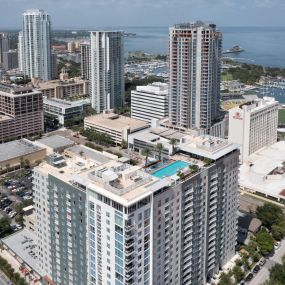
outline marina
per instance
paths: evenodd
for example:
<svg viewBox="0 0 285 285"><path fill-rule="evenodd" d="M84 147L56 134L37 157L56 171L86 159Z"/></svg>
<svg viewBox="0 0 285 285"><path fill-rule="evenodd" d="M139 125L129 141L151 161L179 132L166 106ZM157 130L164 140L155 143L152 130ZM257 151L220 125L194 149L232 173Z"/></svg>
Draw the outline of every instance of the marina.
<svg viewBox="0 0 285 285"><path fill-rule="evenodd" d="M135 75L136 77L143 78L147 76L157 76L162 77L166 79L168 78L168 65L166 61L159 60L155 60L153 61L147 61L139 63L137 63L125 64L125 73Z"/></svg>

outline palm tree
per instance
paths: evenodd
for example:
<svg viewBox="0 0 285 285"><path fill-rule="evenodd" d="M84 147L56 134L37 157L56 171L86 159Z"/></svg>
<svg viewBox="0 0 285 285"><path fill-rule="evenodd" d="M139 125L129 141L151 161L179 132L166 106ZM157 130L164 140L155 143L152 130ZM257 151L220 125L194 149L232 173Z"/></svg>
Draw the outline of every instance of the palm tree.
<svg viewBox="0 0 285 285"><path fill-rule="evenodd" d="M159 160L161 160L161 156L163 149L163 144L161 143L157 143L155 147L155 150L158 152L159 156Z"/></svg>
<svg viewBox="0 0 285 285"><path fill-rule="evenodd" d="M149 148L144 148L142 151L142 153L145 157L145 167L147 165L149 156L150 156L152 152L151 151Z"/></svg>
<svg viewBox="0 0 285 285"><path fill-rule="evenodd" d="M177 139L171 138L170 140L170 144L172 147L172 154L174 154L176 150L176 147L178 143Z"/></svg>

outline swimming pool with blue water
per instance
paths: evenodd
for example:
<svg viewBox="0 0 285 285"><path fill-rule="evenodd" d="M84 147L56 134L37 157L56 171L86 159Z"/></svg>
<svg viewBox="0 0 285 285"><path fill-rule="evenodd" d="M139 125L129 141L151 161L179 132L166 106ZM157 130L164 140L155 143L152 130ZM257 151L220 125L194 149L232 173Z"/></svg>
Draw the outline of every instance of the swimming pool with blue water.
<svg viewBox="0 0 285 285"><path fill-rule="evenodd" d="M157 171L155 171L152 175L158 178L162 178L167 177L174 175L182 169L185 168L190 165L190 164L184 161L178 160Z"/></svg>

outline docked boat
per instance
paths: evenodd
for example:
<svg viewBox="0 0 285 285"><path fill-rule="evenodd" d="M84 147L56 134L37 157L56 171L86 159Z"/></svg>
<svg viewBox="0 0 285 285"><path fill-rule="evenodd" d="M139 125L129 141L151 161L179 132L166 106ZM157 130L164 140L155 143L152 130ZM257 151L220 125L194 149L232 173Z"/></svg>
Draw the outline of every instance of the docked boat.
<svg viewBox="0 0 285 285"><path fill-rule="evenodd" d="M245 51L245 50L238 45L235 46L223 52L224 54L235 53L239 53Z"/></svg>

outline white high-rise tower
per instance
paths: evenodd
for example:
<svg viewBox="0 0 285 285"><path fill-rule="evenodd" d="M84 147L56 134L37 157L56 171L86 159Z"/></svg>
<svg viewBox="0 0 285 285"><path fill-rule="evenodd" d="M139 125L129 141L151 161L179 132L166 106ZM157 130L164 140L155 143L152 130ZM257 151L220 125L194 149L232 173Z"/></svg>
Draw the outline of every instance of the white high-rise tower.
<svg viewBox="0 0 285 285"><path fill-rule="evenodd" d="M124 46L123 33L119 31L91 31L91 52L90 50L91 57L90 73L91 97L92 107L99 113L106 109L119 107L123 105L124 91Z"/></svg>
<svg viewBox="0 0 285 285"><path fill-rule="evenodd" d="M26 76L38 78L44 80L51 80L51 25L50 16L42 10L35 9L37 10L28 10L23 14L22 31L19 36L19 66Z"/></svg>

